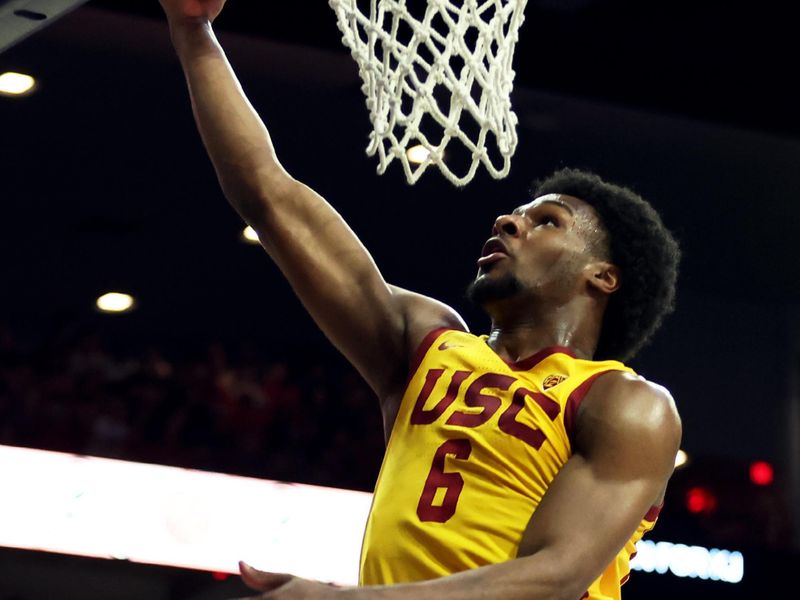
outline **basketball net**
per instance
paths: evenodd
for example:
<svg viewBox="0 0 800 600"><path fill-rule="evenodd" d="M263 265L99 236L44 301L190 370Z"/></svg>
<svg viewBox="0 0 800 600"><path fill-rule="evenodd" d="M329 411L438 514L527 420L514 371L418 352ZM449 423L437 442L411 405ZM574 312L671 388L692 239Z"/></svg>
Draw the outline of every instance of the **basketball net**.
<svg viewBox="0 0 800 600"><path fill-rule="evenodd" d="M367 149L368 156L378 155L378 173L382 175L395 158L402 163L408 183L414 184L430 165L436 165L448 180L461 187L474 177L479 164L483 164L492 176L499 179L508 175L511 160L517 145L516 118L510 99L515 74L512 68L513 55L528 0L328 0L336 14L343 41L357 63L373 129ZM448 145L455 139L465 147L467 156L463 169L448 166ZM422 157L412 164L406 151L415 146L422 146ZM367 5L369 10L360 10L358 4Z"/></svg>

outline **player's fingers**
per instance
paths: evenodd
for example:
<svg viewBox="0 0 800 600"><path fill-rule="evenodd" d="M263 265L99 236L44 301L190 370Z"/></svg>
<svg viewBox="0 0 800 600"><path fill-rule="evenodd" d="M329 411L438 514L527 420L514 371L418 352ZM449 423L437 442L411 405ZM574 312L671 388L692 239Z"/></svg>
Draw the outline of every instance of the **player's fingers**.
<svg viewBox="0 0 800 600"><path fill-rule="evenodd" d="M267 572L256 569L241 560L239 566L242 579L247 586L254 590L264 592L276 589L286 584L295 577L288 574Z"/></svg>

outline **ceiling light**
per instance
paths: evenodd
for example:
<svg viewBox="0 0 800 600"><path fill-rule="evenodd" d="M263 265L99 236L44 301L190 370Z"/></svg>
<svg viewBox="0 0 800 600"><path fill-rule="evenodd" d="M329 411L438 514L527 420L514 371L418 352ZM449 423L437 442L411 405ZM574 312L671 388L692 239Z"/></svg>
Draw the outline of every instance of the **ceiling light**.
<svg viewBox="0 0 800 600"><path fill-rule="evenodd" d="M255 244L259 244L259 239L258 235L252 227L248 226L242 231L242 237L246 242Z"/></svg>
<svg viewBox="0 0 800 600"><path fill-rule="evenodd" d="M36 83L34 78L28 75L12 72L7 72L0 75L0 94L4 95L15 96L23 95L30 92L35 87Z"/></svg>
<svg viewBox="0 0 800 600"><path fill-rule="evenodd" d="M676 455L675 462L674 466L676 469L685 465L688 461L688 455L684 450L679 450Z"/></svg>
<svg viewBox="0 0 800 600"><path fill-rule="evenodd" d="M408 160L413 163L417 164L421 164L428 160L431 154L429 150L422 145L417 145L408 149L406 153Z"/></svg>
<svg viewBox="0 0 800 600"><path fill-rule="evenodd" d="M132 309L134 305L134 298L128 294L116 292L110 292L99 297L96 301L96 306L100 311L108 313L119 313L126 312Z"/></svg>

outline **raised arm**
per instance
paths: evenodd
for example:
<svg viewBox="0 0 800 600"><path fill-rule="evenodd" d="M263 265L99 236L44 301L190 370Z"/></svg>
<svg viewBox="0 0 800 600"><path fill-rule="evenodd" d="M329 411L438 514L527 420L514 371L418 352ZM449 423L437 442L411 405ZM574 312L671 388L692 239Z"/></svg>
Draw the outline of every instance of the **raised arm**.
<svg viewBox="0 0 800 600"><path fill-rule="evenodd" d="M452 310L433 302L422 303L411 315L408 304L409 295L387 285L369 254L337 212L318 194L289 175L279 162L267 129L247 99L215 36L211 25L224 6L226 0L160 0L169 20L172 38L187 80L196 122L227 199L244 220L257 232L263 246L279 267L308 311L327 336L361 373L382 399L393 395L404 380L408 356L426 329L461 324Z"/></svg>

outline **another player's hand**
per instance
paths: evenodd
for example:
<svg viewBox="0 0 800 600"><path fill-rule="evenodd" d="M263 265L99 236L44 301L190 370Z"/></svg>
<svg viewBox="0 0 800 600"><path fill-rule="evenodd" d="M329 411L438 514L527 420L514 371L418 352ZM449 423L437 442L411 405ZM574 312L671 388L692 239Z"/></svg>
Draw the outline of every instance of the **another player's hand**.
<svg viewBox="0 0 800 600"><path fill-rule="evenodd" d="M301 578L286 574L269 573L255 569L244 563L240 562L240 570L243 582L252 589L262 594L241 600L332 600L340 597L344 589L334 586Z"/></svg>
<svg viewBox="0 0 800 600"><path fill-rule="evenodd" d="M220 14L227 0L159 0L167 16L168 20L172 23L183 21L202 19L206 19L211 23Z"/></svg>

